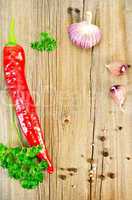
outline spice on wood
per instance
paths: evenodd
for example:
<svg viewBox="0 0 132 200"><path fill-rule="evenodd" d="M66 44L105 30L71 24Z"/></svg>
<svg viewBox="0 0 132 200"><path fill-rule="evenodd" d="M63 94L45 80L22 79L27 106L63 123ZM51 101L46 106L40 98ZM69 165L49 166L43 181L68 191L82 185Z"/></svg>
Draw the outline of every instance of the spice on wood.
<svg viewBox="0 0 132 200"><path fill-rule="evenodd" d="M127 161L128 160L132 159L130 157L126 157Z"/></svg>
<svg viewBox="0 0 132 200"><path fill-rule="evenodd" d="M115 173L111 172L109 172L108 175L109 178L114 179L115 177Z"/></svg>
<svg viewBox="0 0 132 200"><path fill-rule="evenodd" d="M58 177L63 180L66 180L66 175L59 175Z"/></svg>
<svg viewBox="0 0 132 200"><path fill-rule="evenodd" d="M78 171L77 168L67 168L67 171L76 173Z"/></svg>
<svg viewBox="0 0 132 200"><path fill-rule="evenodd" d="M104 157L108 157L109 155L108 149L106 148L104 148L102 152L102 154Z"/></svg>
<svg viewBox="0 0 132 200"><path fill-rule="evenodd" d="M124 128L121 126L119 126L118 129L121 130Z"/></svg>
<svg viewBox="0 0 132 200"><path fill-rule="evenodd" d="M106 139L106 137L104 136L100 136L98 137L100 141L104 142Z"/></svg>
<svg viewBox="0 0 132 200"><path fill-rule="evenodd" d="M99 178L102 180L106 179L104 178L106 177L102 174L98 176L100 177Z"/></svg>

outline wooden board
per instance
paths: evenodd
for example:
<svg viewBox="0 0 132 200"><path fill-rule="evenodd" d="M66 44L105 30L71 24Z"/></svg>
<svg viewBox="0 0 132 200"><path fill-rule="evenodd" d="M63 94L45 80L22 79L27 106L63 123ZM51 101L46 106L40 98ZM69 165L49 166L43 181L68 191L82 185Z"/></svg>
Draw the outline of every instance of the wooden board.
<svg viewBox="0 0 132 200"><path fill-rule="evenodd" d="M15 17L16 31L17 41L25 48L26 54L26 77L33 96L35 100L43 128L44 126L47 146L52 157L56 171L53 175L46 174L45 182L37 189L29 191L22 189L18 183L8 178L6 171L0 169L0 199L3 200L71 200L131 200L132 196L132 135L132 88L132 69L129 70L128 74L120 78L113 77L105 68L105 64L115 60L125 60L132 65L132 0L26 0L0 0L0 17L1 47L6 41L9 28L9 23L11 16ZM101 43L91 50L82 50L72 45L68 38L67 29L68 25L73 21L83 18L87 10L91 10L93 14L93 22L100 26L103 33L103 37ZM7 93L3 75L3 67L1 67L0 72L0 142L13 146L19 144L16 128L12 124L12 114L13 112L10 99ZM39 35L43 31L48 31L57 38L58 46L57 50L52 53L38 53L30 48L30 42L38 39ZM111 100L108 96L108 92L111 85L116 83L126 85L128 92L125 108L126 112L122 113L116 105ZM96 169L93 182L89 182L89 171L91 168L91 158L95 163ZM75 15L71 17L66 11L69 6L80 9L80 16ZM103 158L102 150L107 147L109 155ZM105 136L106 140L102 142L99 136ZM0 52L2 56L2 48L0 48Z"/></svg>

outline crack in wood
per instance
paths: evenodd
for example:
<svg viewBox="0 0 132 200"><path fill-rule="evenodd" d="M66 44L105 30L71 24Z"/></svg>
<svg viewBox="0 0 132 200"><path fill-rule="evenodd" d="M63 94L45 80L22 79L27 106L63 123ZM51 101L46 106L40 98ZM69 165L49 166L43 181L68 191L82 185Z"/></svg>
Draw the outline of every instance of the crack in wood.
<svg viewBox="0 0 132 200"><path fill-rule="evenodd" d="M103 199L102 198L102 193L103 183L103 179L101 179L99 193L99 200ZM104 157L102 153L102 162L101 171L101 175L105 174L104 173ZM102 143L102 149L104 149L104 143Z"/></svg>
<svg viewBox="0 0 132 200"><path fill-rule="evenodd" d="M91 60L90 73L90 119L91 121L92 109L92 72L93 58L93 53L94 47L92 47L91 54Z"/></svg>
<svg viewBox="0 0 132 200"><path fill-rule="evenodd" d="M96 106L96 102L95 100L94 109L94 118L93 125L92 138L92 149L91 156L91 160L94 160L94 151L95 147L94 143L95 137L95 123L96 119L95 112L96 108L95 104ZM89 181L90 185L90 200L92 200L92 180L91 176ZM90 170L92 170L92 162L90 165Z"/></svg>
<svg viewBox="0 0 132 200"><path fill-rule="evenodd" d="M84 18L85 6L85 0L83 0L83 4L82 15L83 20Z"/></svg>
<svg viewBox="0 0 132 200"><path fill-rule="evenodd" d="M63 200L63 184L62 182L61 194L61 200Z"/></svg>
<svg viewBox="0 0 132 200"><path fill-rule="evenodd" d="M91 54L91 60L90 75L90 121L92 118L92 103L93 105L92 99L93 95L92 90L92 71L93 61L93 57L94 47L92 47ZM92 149L91 156L91 160L94 160L94 156L95 144L94 145L95 137L95 129L96 117L95 113L96 115L96 100L95 98L94 107L94 112L93 110L94 114L93 128L92 133ZM90 185L90 200L92 200L93 187L92 186L92 180L91 176L89 181ZM96 19L97 15L96 14L98 13L95 13L95 21L96 23ZM90 169L91 171L92 169L92 164L91 162ZM97 176L96 177L97 179Z"/></svg>
<svg viewBox="0 0 132 200"><path fill-rule="evenodd" d="M90 120L92 117L92 72L93 58L93 54L94 46L91 51L91 60L90 75ZM92 139L92 145L91 160L95 159L94 158L94 144L95 130L95 112L96 102L95 100L94 109L94 120L93 124ZM91 177L89 181L90 185L90 200L92 200L92 179ZM91 162L90 168L92 171L92 164Z"/></svg>
<svg viewBox="0 0 132 200"><path fill-rule="evenodd" d="M92 88L92 73L93 59L93 55L94 47L92 47L91 52L91 59L90 74L90 121L92 117L92 95L93 97ZM94 158L94 145L95 129L95 110L96 102L95 100L94 109L94 120L93 124L92 139L92 145L91 160L95 159ZM92 200L92 179L90 176L89 183L89 188L90 192L89 196L89 200ZM85 0L83 0L83 9L82 18L84 18L85 6ZM90 165L90 170L92 170L92 162Z"/></svg>

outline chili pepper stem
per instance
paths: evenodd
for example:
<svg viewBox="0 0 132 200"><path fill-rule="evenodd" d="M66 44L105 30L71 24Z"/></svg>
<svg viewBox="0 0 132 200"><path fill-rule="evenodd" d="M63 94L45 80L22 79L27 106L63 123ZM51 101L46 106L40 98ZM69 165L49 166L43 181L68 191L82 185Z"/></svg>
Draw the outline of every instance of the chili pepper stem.
<svg viewBox="0 0 132 200"><path fill-rule="evenodd" d="M15 30L15 22L14 18L11 18L10 26L9 30L8 39L8 43L5 45L9 46L13 46L16 45L16 41Z"/></svg>

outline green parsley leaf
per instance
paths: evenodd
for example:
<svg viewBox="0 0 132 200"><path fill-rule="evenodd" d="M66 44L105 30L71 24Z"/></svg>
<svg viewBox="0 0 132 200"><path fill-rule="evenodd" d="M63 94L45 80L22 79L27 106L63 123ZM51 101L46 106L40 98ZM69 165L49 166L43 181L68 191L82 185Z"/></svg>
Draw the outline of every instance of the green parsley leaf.
<svg viewBox="0 0 132 200"><path fill-rule="evenodd" d="M0 144L0 166L7 169L9 177L14 179L18 180L23 188L28 189L33 189L37 187L42 182L44 178L44 174L43 171L47 169L48 165L46 161L41 161L39 162L36 156L41 150L42 149L41 146L31 147L8 147L4 146L6 145Z"/></svg>
<svg viewBox="0 0 132 200"><path fill-rule="evenodd" d="M44 170L48 168L48 163L45 161L41 161L39 164L39 169Z"/></svg>
<svg viewBox="0 0 132 200"><path fill-rule="evenodd" d="M57 47L57 43L55 39L50 34L46 32L41 32L40 35L39 41L32 42L31 44L31 48L35 49L39 51L45 51L50 52L56 49Z"/></svg>

